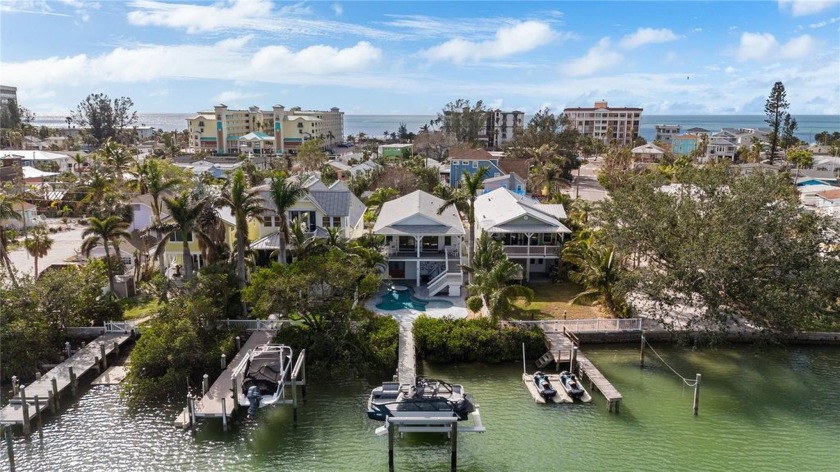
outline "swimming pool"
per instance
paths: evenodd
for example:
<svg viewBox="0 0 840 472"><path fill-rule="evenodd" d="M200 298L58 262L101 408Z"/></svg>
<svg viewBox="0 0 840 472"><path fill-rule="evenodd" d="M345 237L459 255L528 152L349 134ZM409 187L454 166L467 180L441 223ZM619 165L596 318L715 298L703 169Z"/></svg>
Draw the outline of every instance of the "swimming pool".
<svg viewBox="0 0 840 472"><path fill-rule="evenodd" d="M425 311L428 309L443 309L450 308L454 305L450 301L444 300L426 300L417 298L413 296L413 291L410 287L400 286L394 286L381 296L380 302L375 305L377 309L388 311L392 311L404 309L410 309L418 311Z"/></svg>

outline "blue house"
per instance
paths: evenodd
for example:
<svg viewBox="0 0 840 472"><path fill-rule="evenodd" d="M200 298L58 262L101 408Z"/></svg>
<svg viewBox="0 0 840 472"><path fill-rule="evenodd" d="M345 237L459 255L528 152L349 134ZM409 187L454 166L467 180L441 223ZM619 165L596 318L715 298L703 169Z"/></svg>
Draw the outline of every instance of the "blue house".
<svg viewBox="0 0 840 472"><path fill-rule="evenodd" d="M506 174L499 166L499 158L492 155L488 151L481 149L452 149L449 154L450 172L450 186L455 188L463 177L465 171L471 175L477 173L480 168L484 167L488 169L483 179L498 177L502 176Z"/></svg>

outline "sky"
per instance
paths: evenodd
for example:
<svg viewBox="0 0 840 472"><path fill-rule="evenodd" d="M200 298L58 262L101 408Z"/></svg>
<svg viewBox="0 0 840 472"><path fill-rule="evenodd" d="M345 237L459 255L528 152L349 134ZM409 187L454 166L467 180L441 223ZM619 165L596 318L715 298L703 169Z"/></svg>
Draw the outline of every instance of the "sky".
<svg viewBox="0 0 840 472"><path fill-rule="evenodd" d="M211 2L163 0L1 0L0 5L0 83L17 87L20 104L39 114L66 114L92 92L131 98L140 113L193 113L223 103L234 109L256 105L266 110L275 104L313 109L339 108L349 114L434 114L461 97L494 108L532 113L543 108L591 107L595 100L606 99L611 106L643 107L646 114L763 114L763 106L775 81L783 81L792 114L840 114L840 1L791 0L768 1L552 1L409 2L222 0Z"/></svg>

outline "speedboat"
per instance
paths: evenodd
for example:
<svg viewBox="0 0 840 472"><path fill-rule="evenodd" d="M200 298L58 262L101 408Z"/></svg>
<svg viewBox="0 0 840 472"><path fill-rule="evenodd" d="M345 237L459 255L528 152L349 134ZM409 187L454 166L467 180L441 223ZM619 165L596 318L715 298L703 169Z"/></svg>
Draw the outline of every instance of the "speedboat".
<svg viewBox="0 0 840 472"><path fill-rule="evenodd" d="M573 374L567 371L563 371L560 375L560 383L568 395L573 399L582 399L585 393L586 393L581 383L575 374Z"/></svg>
<svg viewBox="0 0 840 472"><path fill-rule="evenodd" d="M543 372L538 371L534 373L533 378L534 383L539 394L545 399L550 399L554 397L557 393L557 392L550 382L548 375L541 373Z"/></svg>
<svg viewBox="0 0 840 472"><path fill-rule="evenodd" d="M476 409L473 398L465 392L463 386L458 384L450 384L441 380L420 378L416 381L415 385L403 384L396 382L385 382L380 386L373 389L368 401L368 417L373 420L384 421L390 417L428 418L432 420L436 418L455 416L458 421L465 421Z"/></svg>
<svg viewBox="0 0 840 472"><path fill-rule="evenodd" d="M241 387L238 393L237 403L241 406L247 406L249 416L254 416L257 410L280 402L284 396L285 379L289 377L292 366L292 350L289 346L273 344L264 344L256 347L248 352L233 371L231 376L239 382Z"/></svg>

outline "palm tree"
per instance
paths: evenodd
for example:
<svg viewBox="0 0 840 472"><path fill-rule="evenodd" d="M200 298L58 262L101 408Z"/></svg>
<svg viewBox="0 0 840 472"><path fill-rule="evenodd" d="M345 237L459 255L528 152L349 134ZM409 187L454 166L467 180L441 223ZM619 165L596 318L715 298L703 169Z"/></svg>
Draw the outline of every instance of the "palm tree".
<svg viewBox="0 0 840 472"><path fill-rule="evenodd" d="M452 206L468 205L467 211L469 227L468 258L468 265L472 265L475 252L475 221L474 204L485 176L489 171L488 167L481 166L476 173L471 174L465 169L459 188L455 191L450 199L445 200L436 213L441 214L448 208Z"/></svg>
<svg viewBox="0 0 840 472"><path fill-rule="evenodd" d="M466 302L472 311L479 311L482 307L486 308L489 315L494 322L498 321L512 310L514 299L524 299L527 305L533 300L534 294L533 290L525 286L511 283L512 279L521 278L522 272L522 266L509 260L505 254L501 242L492 240L484 233L478 242L478 248L474 265L463 267L465 271L472 275L472 281L468 288L468 292L471 296Z"/></svg>
<svg viewBox="0 0 840 472"><path fill-rule="evenodd" d="M77 153L70 158L73 163L73 165L76 170L78 174L78 177L81 181L81 175L83 166L87 163L86 157L79 153Z"/></svg>
<svg viewBox="0 0 840 472"><path fill-rule="evenodd" d="M8 247L10 243L4 223L12 220L17 221L21 221L23 217L20 212L15 211L14 206L20 204L21 200L17 197L0 193L0 258L8 273L14 287L17 287L17 284L11 262L8 253Z"/></svg>
<svg viewBox="0 0 840 472"><path fill-rule="evenodd" d="M367 209L364 215L365 224L369 225L369 229L371 232L373 228L373 224L381 211L383 204L397 197L399 193L396 189L389 187L380 187L372 192L365 202Z"/></svg>
<svg viewBox="0 0 840 472"><path fill-rule="evenodd" d="M104 160L109 167L113 170L114 176L117 181L122 181L124 173L128 168L133 159L128 149L124 146L108 138L105 142L100 152L101 152Z"/></svg>
<svg viewBox="0 0 840 472"><path fill-rule="evenodd" d="M269 192L270 198L275 207L275 210L280 221L280 230L279 234L280 238L279 246L278 261L282 263L286 263L286 246L291 237L289 229L288 212L291 207L307 193L307 190L301 186L299 182L287 179L281 174L276 174L271 179Z"/></svg>
<svg viewBox="0 0 840 472"><path fill-rule="evenodd" d="M131 236L127 231L129 224L123 221L121 217L112 215L102 219L94 216L89 218L89 227L81 234L84 239L81 248L82 252L87 258L95 247L102 245L105 251L109 282L111 293L115 295L114 286L114 277L110 253L109 244L113 245L118 244L119 238L125 238L129 239Z"/></svg>
<svg viewBox="0 0 840 472"><path fill-rule="evenodd" d="M321 241L313 234L309 234L306 230L308 227L308 219L304 216L300 216L291 221L291 241L293 245L293 252L295 259L303 259L318 252L325 247Z"/></svg>
<svg viewBox="0 0 840 472"><path fill-rule="evenodd" d="M155 253L155 257L161 257L170 239L177 239L176 236L182 240L182 255L184 270L184 279L191 279L193 271L191 251L189 245L190 234L199 239L206 236L200 229L197 222L204 208L208 203L207 199L193 200L186 191L175 198L162 198L171 218L171 222L156 224L151 228L161 235Z"/></svg>
<svg viewBox="0 0 840 472"><path fill-rule="evenodd" d="M261 199L257 190L248 189L244 173L241 169L237 169L232 178L229 188L224 189L217 203L221 206L230 208L235 218L236 224L236 250L237 272L240 282L244 286L246 282L245 259L245 251L248 244L248 218L253 218L262 222L262 214L265 209L261 204Z"/></svg>
<svg viewBox="0 0 840 472"><path fill-rule="evenodd" d="M575 270L570 271L569 276L573 282L583 285L586 290L575 296L569 303L576 304L600 300L611 313L622 314L625 310L625 304L618 287L618 283L624 271L621 259L616 253L614 248L598 244L590 240L582 240L580 244L569 244L564 247L562 254L563 260L576 266Z"/></svg>
<svg viewBox="0 0 840 472"><path fill-rule="evenodd" d="M34 274L36 278L39 272L38 269L38 259L45 256L52 247L53 241L43 226L36 226L29 234L28 238L25 240L24 245L27 251L34 259Z"/></svg>

